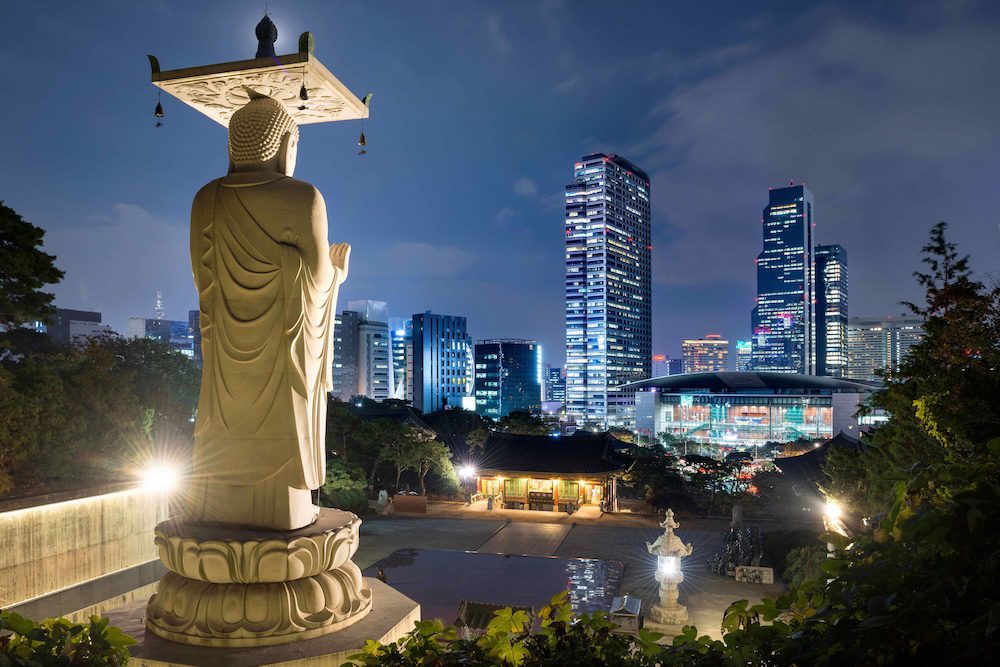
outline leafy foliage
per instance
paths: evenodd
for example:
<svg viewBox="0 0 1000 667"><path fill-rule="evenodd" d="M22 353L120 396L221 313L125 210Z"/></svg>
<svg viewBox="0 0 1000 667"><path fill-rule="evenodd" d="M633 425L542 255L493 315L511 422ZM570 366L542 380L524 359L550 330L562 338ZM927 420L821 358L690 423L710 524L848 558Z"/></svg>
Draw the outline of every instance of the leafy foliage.
<svg viewBox="0 0 1000 667"><path fill-rule="evenodd" d="M87 624L73 623L64 618L50 619L37 623L12 612L0 610L0 632L11 632L9 636L0 639L0 666L35 667L107 666L112 667L128 664L130 655L127 647L136 642L117 627L110 626L107 618L92 616Z"/></svg>
<svg viewBox="0 0 1000 667"><path fill-rule="evenodd" d="M94 339L82 346L55 345L42 335L25 332L18 337L0 362L0 494L12 491L20 493L120 479L124 468L143 463L156 454L185 457L192 440L193 417L198 395L199 372L184 356L160 342L147 339L126 339L110 336Z"/></svg>
<svg viewBox="0 0 1000 667"><path fill-rule="evenodd" d="M497 421L497 430L501 432L525 435L549 435L559 429L555 419L535 415L526 411L513 411Z"/></svg>
<svg viewBox="0 0 1000 667"><path fill-rule="evenodd" d="M390 665L401 667L424 665L452 666L463 665L551 666L570 665L617 665L633 667L645 667L659 664L665 650L655 642L663 636L644 630L637 639L613 632L614 626L602 612L575 618L569 603L568 593L564 591L556 596L532 618L526 612L509 608L498 610L483 635L464 640L452 626L444 626L439 620L419 622L415 630L395 643L383 646L371 640L367 643L362 653L351 657L352 664L363 666Z"/></svg>
<svg viewBox="0 0 1000 667"><path fill-rule="evenodd" d="M53 295L42 290L46 285L58 283L64 275L54 264L55 257L41 251L45 231L22 219L20 215L0 201L0 330L11 329L36 321L46 321L54 311L52 305Z"/></svg>
<svg viewBox="0 0 1000 667"><path fill-rule="evenodd" d="M321 501L324 506L333 507L353 512L359 515L363 514L368 510L367 479L364 471L358 464L348 464L339 460L331 460L327 466L325 483L321 488Z"/></svg>

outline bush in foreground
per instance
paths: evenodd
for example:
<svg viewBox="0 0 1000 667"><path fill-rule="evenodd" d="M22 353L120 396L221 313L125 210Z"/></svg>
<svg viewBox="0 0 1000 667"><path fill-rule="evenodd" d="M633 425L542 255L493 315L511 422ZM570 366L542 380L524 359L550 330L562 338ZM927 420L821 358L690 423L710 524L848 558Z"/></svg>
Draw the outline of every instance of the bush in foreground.
<svg viewBox="0 0 1000 667"><path fill-rule="evenodd" d="M92 616L89 623L73 623L64 618L50 619L37 623L12 612L0 610L0 633L11 633L0 639L0 667L16 666L21 667L106 666L115 667L127 664L130 656L128 647L136 641L116 627L110 626L107 618Z"/></svg>

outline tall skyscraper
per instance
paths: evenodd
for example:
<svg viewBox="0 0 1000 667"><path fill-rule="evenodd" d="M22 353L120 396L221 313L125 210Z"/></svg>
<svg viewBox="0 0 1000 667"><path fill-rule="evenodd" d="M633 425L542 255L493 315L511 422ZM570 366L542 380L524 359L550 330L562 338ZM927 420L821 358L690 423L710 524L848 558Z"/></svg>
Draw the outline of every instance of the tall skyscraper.
<svg viewBox="0 0 1000 667"><path fill-rule="evenodd" d="M850 318L847 328L848 358L847 376L852 379L879 380L881 372L890 377L895 374L910 348L923 338L923 321L920 317L905 316L901 317L872 318L858 317Z"/></svg>
<svg viewBox="0 0 1000 667"><path fill-rule="evenodd" d="M729 341L724 339L718 334L708 334L702 339L685 339L682 344L683 373L708 372L720 372L728 370L728 363Z"/></svg>
<svg viewBox="0 0 1000 667"><path fill-rule="evenodd" d="M736 340L736 371L750 371L752 362L752 345L751 341Z"/></svg>
<svg viewBox="0 0 1000 667"><path fill-rule="evenodd" d="M447 408L462 407L462 399L472 394L472 374L473 368L471 339L466 332L466 317L433 314L428 312L413 315L412 323L413 333L413 406L422 412L427 413Z"/></svg>
<svg viewBox="0 0 1000 667"><path fill-rule="evenodd" d="M754 370L814 374L815 368L813 225L813 195L804 184L769 190L769 204L764 208L762 217L763 248L757 259L757 291L756 304L752 312L752 364Z"/></svg>
<svg viewBox="0 0 1000 667"><path fill-rule="evenodd" d="M481 340L475 344L475 404L477 414L494 418L501 418L515 411L538 412L541 407L543 388L543 373L542 346L533 340L508 339Z"/></svg>
<svg viewBox="0 0 1000 667"><path fill-rule="evenodd" d="M566 186L565 199L566 379L567 414L579 424L601 428L630 427L634 422L634 392L617 389L621 384L649 377L651 372L651 231L650 182L645 172L627 160L614 155L599 153L586 156L574 165L574 181Z"/></svg>
<svg viewBox="0 0 1000 667"><path fill-rule="evenodd" d="M413 372L413 356L412 337L413 325L412 318L392 317L389 321L391 344L394 387L391 398L413 402L412 376Z"/></svg>
<svg viewBox="0 0 1000 667"><path fill-rule="evenodd" d="M841 245L816 245L814 254L815 260L816 376L846 377L848 364L847 334L848 320L848 274L847 253Z"/></svg>

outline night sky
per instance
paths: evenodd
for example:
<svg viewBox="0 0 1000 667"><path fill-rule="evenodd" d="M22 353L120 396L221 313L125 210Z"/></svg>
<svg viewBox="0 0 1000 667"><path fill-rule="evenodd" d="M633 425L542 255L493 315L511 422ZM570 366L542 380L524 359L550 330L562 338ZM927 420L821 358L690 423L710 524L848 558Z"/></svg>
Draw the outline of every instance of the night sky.
<svg viewBox="0 0 1000 667"><path fill-rule="evenodd" d="M733 340L747 337L755 288L754 259L761 246L760 217L770 187L803 180L815 194L818 243L841 243L849 253L851 316L900 313L897 301L920 298L912 277L930 226L942 218L980 276L1000 270L1000 4L983 2L766 2L605 2L271 2L270 14L279 29L278 54L294 52L301 31L314 32L317 57L357 95L374 91L366 157L357 157L358 121L303 127L296 177L312 182L326 195L332 240L353 244L352 272L341 293L340 308L357 297L387 300L394 316L429 310L467 316L473 337L538 337L555 365L563 358L563 190L579 157L597 151L620 153L650 173L653 205L654 351L678 354L681 338L719 332ZM164 70L251 58L257 45L252 32L265 6L262 2L122 2L4 2L0 78L3 84L0 199L48 231L45 244L67 276L55 290L57 306L102 311L106 322L123 332L128 316L153 316L155 290L163 289L168 318L182 319L197 305L188 256L189 203L200 186L226 172L225 129L166 95L164 127L153 128L156 90L150 83L146 53L157 55Z"/></svg>

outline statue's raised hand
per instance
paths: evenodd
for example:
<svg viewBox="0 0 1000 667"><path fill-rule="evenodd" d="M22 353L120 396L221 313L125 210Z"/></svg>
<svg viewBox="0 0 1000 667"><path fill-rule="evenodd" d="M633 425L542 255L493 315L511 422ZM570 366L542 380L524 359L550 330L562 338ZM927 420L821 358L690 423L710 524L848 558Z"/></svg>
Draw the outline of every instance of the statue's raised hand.
<svg viewBox="0 0 1000 667"><path fill-rule="evenodd" d="M338 284L342 284L346 280L349 269L349 263L351 248L350 244L346 243L338 243L331 246L329 252L330 258L337 275L337 280Z"/></svg>

